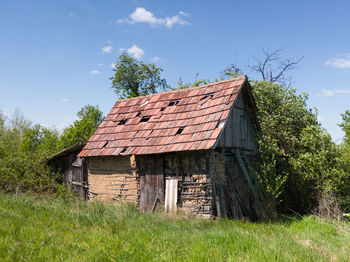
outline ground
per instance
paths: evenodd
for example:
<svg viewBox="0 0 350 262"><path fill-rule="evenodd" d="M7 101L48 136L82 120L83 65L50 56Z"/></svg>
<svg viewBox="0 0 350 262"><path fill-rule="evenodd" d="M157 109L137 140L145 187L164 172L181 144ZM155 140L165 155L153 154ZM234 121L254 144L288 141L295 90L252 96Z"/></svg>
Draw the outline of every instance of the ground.
<svg viewBox="0 0 350 262"><path fill-rule="evenodd" d="M326 221L310 216L299 218L284 218L278 221L269 223L245 223L238 221L222 220L218 221L184 217L183 216L169 217L161 213L143 214L138 213L132 205L109 205L97 203L87 203L80 201L49 199L39 200L33 197L21 195L19 196L0 194L0 261L7 261L345 261L350 260L350 224L344 222Z"/></svg>

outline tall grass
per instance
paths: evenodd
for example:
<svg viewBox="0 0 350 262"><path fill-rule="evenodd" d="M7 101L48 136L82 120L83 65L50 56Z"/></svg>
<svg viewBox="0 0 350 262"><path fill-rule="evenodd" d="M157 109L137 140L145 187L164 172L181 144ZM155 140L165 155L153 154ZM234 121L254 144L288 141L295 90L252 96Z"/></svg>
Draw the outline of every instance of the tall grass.
<svg viewBox="0 0 350 262"><path fill-rule="evenodd" d="M271 223L243 223L239 221L223 220L219 221L180 217L168 217L160 213L142 214L138 213L132 205L109 205L98 203L87 203L80 201L69 201L54 199L38 200L32 197L22 195L18 196L0 194L0 261L7 261L331 261L343 261L350 260L350 224L335 222L326 222L310 216L298 220L292 219Z"/></svg>

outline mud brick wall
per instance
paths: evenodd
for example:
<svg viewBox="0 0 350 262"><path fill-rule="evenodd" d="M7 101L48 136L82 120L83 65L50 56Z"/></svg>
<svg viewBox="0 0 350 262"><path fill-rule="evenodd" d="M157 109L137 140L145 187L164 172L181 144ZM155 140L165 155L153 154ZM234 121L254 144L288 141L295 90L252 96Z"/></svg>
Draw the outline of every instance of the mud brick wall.
<svg viewBox="0 0 350 262"><path fill-rule="evenodd" d="M104 202L110 202L114 201L121 202L125 201L132 202L136 204L138 200L139 180L137 174L136 162L134 156L127 156L123 157L120 156L116 157L97 157L89 158L88 165L88 173L89 195L89 200L98 200Z"/></svg>

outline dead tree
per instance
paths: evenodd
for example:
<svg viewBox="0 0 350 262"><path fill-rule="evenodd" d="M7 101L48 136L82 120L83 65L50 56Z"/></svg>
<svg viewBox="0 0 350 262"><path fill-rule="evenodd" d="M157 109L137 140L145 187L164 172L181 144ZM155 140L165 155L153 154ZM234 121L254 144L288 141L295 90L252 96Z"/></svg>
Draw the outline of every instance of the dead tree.
<svg viewBox="0 0 350 262"><path fill-rule="evenodd" d="M281 52L285 49L281 48L273 51L263 49L263 58L261 59L254 57L255 63L250 65L247 65L246 68L257 73L261 76L262 80L267 81L274 83L279 83L288 86L291 84L291 80L287 73L292 70L295 69L304 57L303 56L295 59L291 58L286 58L286 59L281 56ZM243 73L242 67L236 64L231 64L223 71L224 75L238 75Z"/></svg>

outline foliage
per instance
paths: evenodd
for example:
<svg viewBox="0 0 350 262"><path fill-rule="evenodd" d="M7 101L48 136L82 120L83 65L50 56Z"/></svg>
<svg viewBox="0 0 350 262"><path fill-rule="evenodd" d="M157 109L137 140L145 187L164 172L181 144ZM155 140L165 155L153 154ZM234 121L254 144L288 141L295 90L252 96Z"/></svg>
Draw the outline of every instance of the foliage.
<svg viewBox="0 0 350 262"><path fill-rule="evenodd" d="M345 158L350 162L350 110L346 110L344 114L341 114L343 122L342 120L342 122L339 126L342 128L345 133L343 147L343 153Z"/></svg>
<svg viewBox="0 0 350 262"><path fill-rule="evenodd" d="M99 110L98 106L85 105L77 114L78 119L71 125L65 129L60 139L60 148L63 149L68 147L76 143L86 143L87 141L93 134L96 130L103 119L103 113Z"/></svg>
<svg viewBox="0 0 350 262"><path fill-rule="evenodd" d="M159 90L165 90L169 88L166 82L166 80L160 77L160 74L163 70L160 68L155 66L155 64L147 64L135 58L131 57L126 53L123 53L118 59L113 70L115 72L114 76L109 79L112 80L112 87L117 95L121 98L128 98L147 95L156 93Z"/></svg>
<svg viewBox="0 0 350 262"><path fill-rule="evenodd" d="M330 135L321 127L317 120L317 114L308 108L306 103L308 98L307 94L297 95L295 89L285 87L281 85L264 81L252 81L252 87L258 110L258 116L262 130L262 136L259 142L259 154L262 159L262 164L259 171L259 176L265 187L277 200L280 210L292 210L303 213L311 211L317 204L317 199L320 193L332 191L340 198L344 194L343 187L346 183L349 167L342 157L339 149L331 139Z"/></svg>
<svg viewBox="0 0 350 262"><path fill-rule="evenodd" d="M333 221L324 221L311 216L298 219L291 218L272 223L244 223L240 221L224 220L217 221L184 217L170 217L160 213L139 214L132 205L106 205L96 202L66 201L50 198L40 200L22 195L17 196L0 194L0 261L7 261L177 261L331 261L347 261L350 251L350 224Z"/></svg>
<svg viewBox="0 0 350 262"><path fill-rule="evenodd" d="M7 192L31 192L48 194L55 193L61 187L58 182L59 178L55 173L51 172L50 168L46 164L46 157L57 151L58 137L58 132L55 130L51 130L38 125L32 126L31 123L24 119L23 115L17 112L8 126L4 124L4 118L1 122L3 123L0 127L0 190Z"/></svg>

